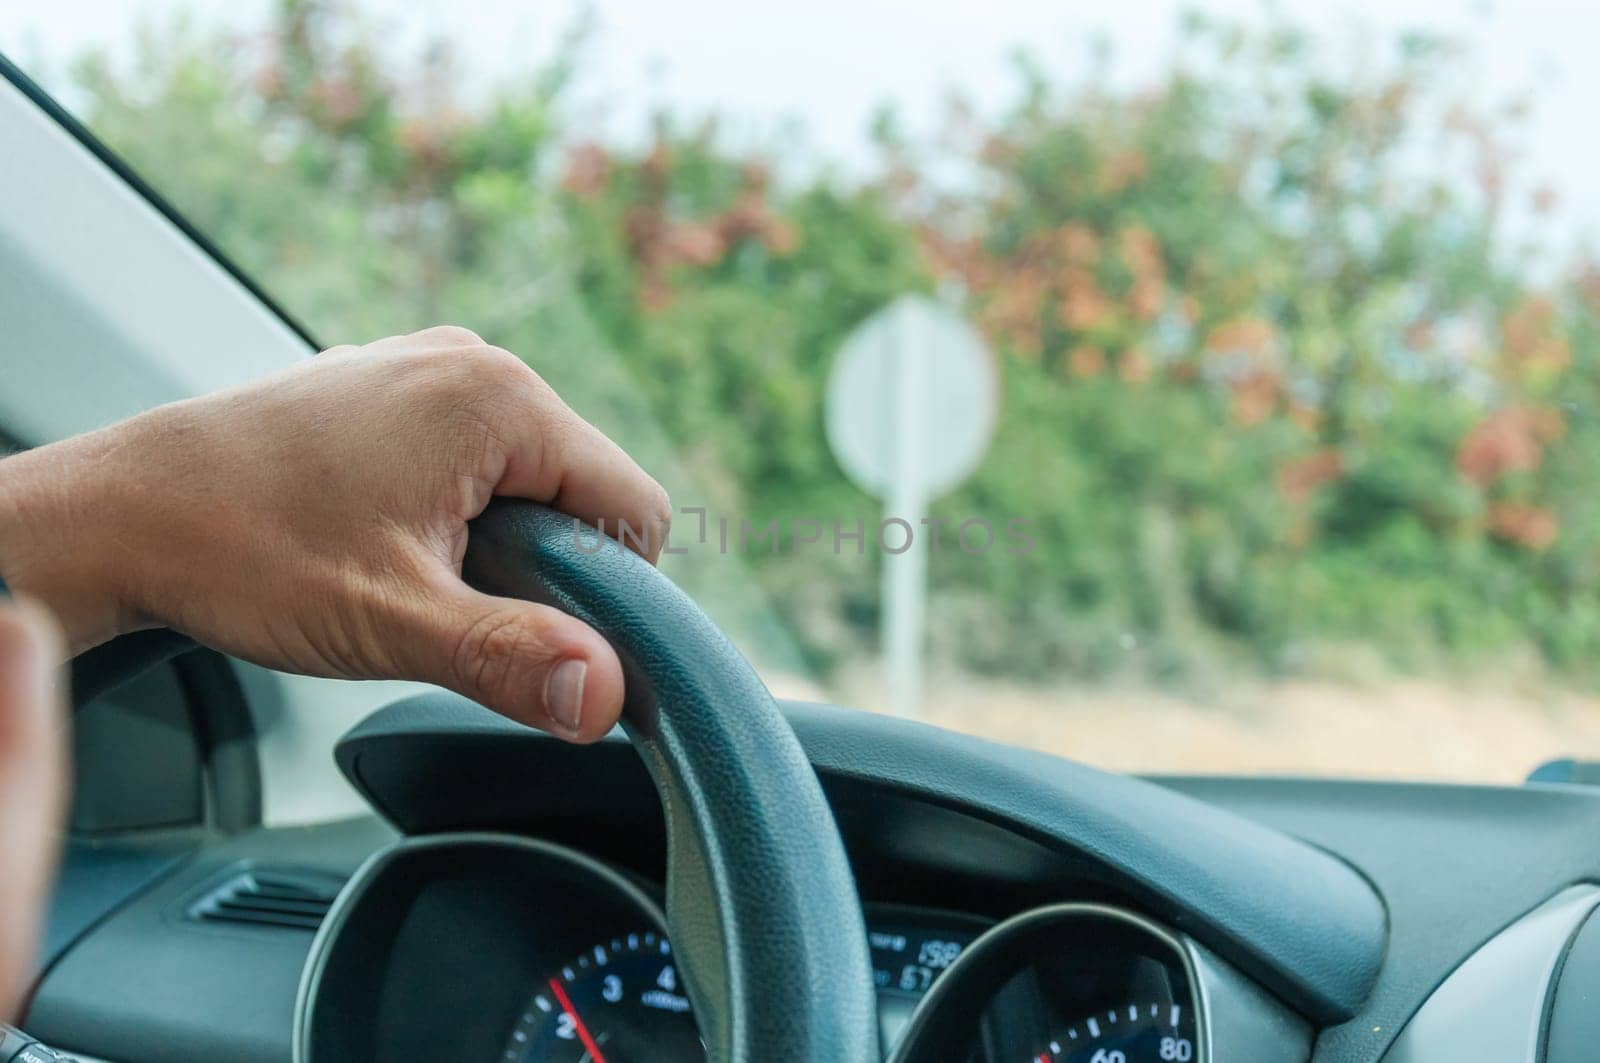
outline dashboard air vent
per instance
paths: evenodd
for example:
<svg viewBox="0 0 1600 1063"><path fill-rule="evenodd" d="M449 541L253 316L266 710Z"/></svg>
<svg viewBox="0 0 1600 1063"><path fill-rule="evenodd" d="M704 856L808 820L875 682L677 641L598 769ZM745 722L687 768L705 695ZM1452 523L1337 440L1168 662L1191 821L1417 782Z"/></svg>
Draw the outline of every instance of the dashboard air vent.
<svg viewBox="0 0 1600 1063"><path fill-rule="evenodd" d="M230 872L205 891L188 909L188 917L199 922L243 925L314 931L326 915L345 880L337 876L322 872L262 867L251 867Z"/></svg>

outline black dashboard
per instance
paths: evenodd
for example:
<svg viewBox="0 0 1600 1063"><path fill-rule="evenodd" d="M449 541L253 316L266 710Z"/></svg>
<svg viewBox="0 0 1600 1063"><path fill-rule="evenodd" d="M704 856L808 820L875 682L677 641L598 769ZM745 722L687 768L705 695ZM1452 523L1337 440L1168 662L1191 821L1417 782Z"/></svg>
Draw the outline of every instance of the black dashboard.
<svg viewBox="0 0 1600 1063"><path fill-rule="evenodd" d="M1131 779L925 727L821 706L783 708L815 768L842 833L866 912L885 1059L1121 1063L1174 1060L1411 1063L1446 1057L1413 1048L1443 987L1558 896L1567 899L1543 975L1488 963L1530 987L1542 1015L1588 1012L1552 1006L1561 960L1592 908L1600 872L1600 796L1584 786L1458 787L1256 779ZM638 759L621 738L578 749L511 725L455 698L432 696L386 709L340 743L340 765L384 819L243 834L136 854L119 845L70 856L57 911L77 929L52 937L53 958L27 1013L29 1032L85 1056L117 1063L317 1063L321 1060L698 1060L692 1011L679 987L661 908L666 856L659 802ZM204 924L191 918L197 899L240 867L327 875L343 885L320 928ZM142 869L116 897L94 897L110 860ZM1477 1017L1492 1020L1516 993L1508 989ZM1561 1040L1534 1020L1536 1052ZM1509 1062L1565 1056L1495 1054Z"/></svg>
<svg viewBox="0 0 1600 1063"><path fill-rule="evenodd" d="M573 849L514 835L451 832L399 841L365 864L341 895L313 944L294 1019L297 1058L432 1061L445 1044L460 1058L509 1063L612 1063L619 1060L701 1063L706 1057L673 955L657 890ZM1029 910L999 924L964 913L907 905L871 904L865 908L884 1059L957 1059L962 1063L1190 1063L1204 1057L1202 969L1188 941L1129 911L1099 904L1067 903ZM1224 995L1222 1007L1242 1007L1239 999Z"/></svg>

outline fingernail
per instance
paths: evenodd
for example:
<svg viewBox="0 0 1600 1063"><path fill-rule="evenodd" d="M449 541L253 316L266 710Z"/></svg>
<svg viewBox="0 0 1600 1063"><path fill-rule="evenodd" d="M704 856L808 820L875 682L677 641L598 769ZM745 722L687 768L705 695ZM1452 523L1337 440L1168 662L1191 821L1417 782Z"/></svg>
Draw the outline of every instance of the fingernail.
<svg viewBox="0 0 1600 1063"><path fill-rule="evenodd" d="M587 672L587 662L577 659L569 659L561 662L550 672L546 682L545 701L547 712L556 723L575 735L579 732L581 723L583 690Z"/></svg>

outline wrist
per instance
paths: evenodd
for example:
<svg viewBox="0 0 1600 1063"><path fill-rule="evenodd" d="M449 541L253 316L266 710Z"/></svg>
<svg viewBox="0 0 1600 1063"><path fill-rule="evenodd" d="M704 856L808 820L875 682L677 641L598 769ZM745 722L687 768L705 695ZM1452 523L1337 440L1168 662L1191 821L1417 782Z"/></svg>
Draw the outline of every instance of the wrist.
<svg viewBox="0 0 1600 1063"><path fill-rule="evenodd" d="M66 635L69 652L76 654L141 625L129 608L115 553L127 550L119 535L121 490L116 469L120 447L113 428L16 454L0 461L0 574L13 592L40 602L53 613Z"/></svg>

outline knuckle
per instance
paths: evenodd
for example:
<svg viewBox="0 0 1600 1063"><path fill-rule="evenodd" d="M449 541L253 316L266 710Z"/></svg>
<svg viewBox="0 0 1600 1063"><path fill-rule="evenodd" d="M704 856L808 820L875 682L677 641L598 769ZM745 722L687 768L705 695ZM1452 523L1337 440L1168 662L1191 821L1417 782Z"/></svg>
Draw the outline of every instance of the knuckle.
<svg viewBox="0 0 1600 1063"><path fill-rule="evenodd" d="M475 479L487 476L491 483L498 480L508 456L516 449L516 441L526 433L530 419L539 423L538 408L528 397L530 388L540 383L530 369L512 354L500 348L484 345L435 355L424 404L434 414L448 444L441 452L452 471Z"/></svg>
<svg viewBox="0 0 1600 1063"><path fill-rule="evenodd" d="M465 690L481 700L491 701L515 697L520 683L529 683L542 667L547 655L541 633L523 617L508 611L495 611L478 618L459 637L452 668Z"/></svg>
<svg viewBox="0 0 1600 1063"><path fill-rule="evenodd" d="M539 379L521 359L505 349L485 344L478 344L459 354L456 364L461 373L463 385L472 395L506 401L521 397Z"/></svg>
<svg viewBox="0 0 1600 1063"><path fill-rule="evenodd" d="M534 372L521 358L501 347L486 345L475 350L474 359L477 369L487 381L508 388L529 388L537 382L542 383Z"/></svg>
<svg viewBox="0 0 1600 1063"><path fill-rule="evenodd" d="M438 325L417 332L416 337L441 346L456 348L484 346L484 339L473 330L457 325Z"/></svg>
<svg viewBox="0 0 1600 1063"><path fill-rule="evenodd" d="M538 382L536 375L516 356L501 348L480 344L436 355L438 398L460 414L470 419L497 424L525 410L529 388Z"/></svg>
<svg viewBox="0 0 1600 1063"><path fill-rule="evenodd" d="M653 479L649 479L648 495L646 505L646 512L657 524L663 535L672 525L674 511L669 493L661 484Z"/></svg>

